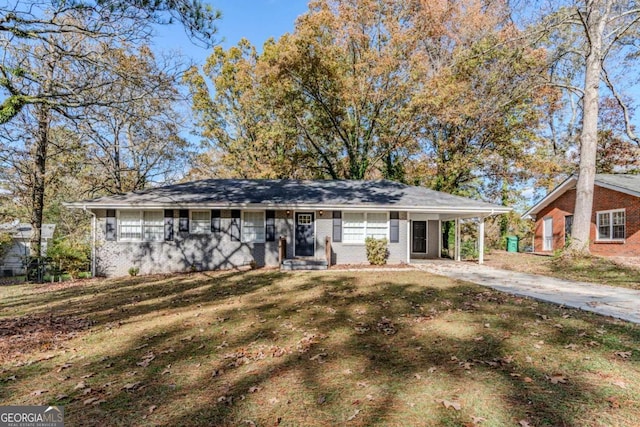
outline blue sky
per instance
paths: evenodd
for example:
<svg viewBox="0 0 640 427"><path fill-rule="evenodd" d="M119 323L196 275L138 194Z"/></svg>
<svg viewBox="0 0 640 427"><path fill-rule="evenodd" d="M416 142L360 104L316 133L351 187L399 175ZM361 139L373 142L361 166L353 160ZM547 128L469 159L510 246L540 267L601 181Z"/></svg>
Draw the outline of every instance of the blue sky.
<svg viewBox="0 0 640 427"><path fill-rule="evenodd" d="M222 12L222 19L218 21L218 39L223 47L227 48L235 44L243 37L247 39L255 46L260 48L265 41L271 37L277 38L284 34L293 30L296 18L307 11L308 0L215 0L208 2L214 7ZM194 45L186 36L183 29L177 25L159 27L155 42L156 48L169 51L178 50L198 64L203 64L211 50Z"/></svg>

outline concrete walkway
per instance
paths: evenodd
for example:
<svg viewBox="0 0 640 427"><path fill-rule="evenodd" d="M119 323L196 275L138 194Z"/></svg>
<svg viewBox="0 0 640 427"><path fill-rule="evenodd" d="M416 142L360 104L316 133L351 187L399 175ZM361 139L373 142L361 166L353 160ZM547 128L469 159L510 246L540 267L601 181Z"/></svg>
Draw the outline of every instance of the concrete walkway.
<svg viewBox="0 0 640 427"><path fill-rule="evenodd" d="M421 270L434 274L470 282L520 296L524 296L617 318L636 323L640 323L640 291L624 288L601 285L590 283L571 281L542 276L498 269L466 262L456 262L445 260L435 260L433 261L421 261L412 265Z"/></svg>

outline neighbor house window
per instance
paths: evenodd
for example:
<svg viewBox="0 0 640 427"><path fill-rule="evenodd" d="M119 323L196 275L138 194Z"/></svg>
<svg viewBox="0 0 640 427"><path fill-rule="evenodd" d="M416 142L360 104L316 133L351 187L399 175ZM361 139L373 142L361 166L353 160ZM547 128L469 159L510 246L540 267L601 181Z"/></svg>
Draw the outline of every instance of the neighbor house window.
<svg viewBox="0 0 640 427"><path fill-rule="evenodd" d="M342 233L342 241L345 243L364 243L366 237L372 237L377 239L388 238L389 233L388 218L388 214L384 212L378 213L365 213L343 212L342 217L342 222L343 226Z"/></svg>
<svg viewBox="0 0 640 427"><path fill-rule="evenodd" d="M265 242L265 212L243 212L242 225L242 241L249 243L261 243Z"/></svg>
<svg viewBox="0 0 640 427"><path fill-rule="evenodd" d="M191 212L190 233L195 234L205 234L210 232L211 228L211 210L205 210L199 211L195 210Z"/></svg>
<svg viewBox="0 0 640 427"><path fill-rule="evenodd" d="M625 224L625 210L613 210L611 211L597 212L597 240L624 240L626 235Z"/></svg>
<svg viewBox="0 0 640 427"><path fill-rule="evenodd" d="M160 241L164 240L164 218L163 211L133 211L125 210L119 212L118 232L120 241Z"/></svg>

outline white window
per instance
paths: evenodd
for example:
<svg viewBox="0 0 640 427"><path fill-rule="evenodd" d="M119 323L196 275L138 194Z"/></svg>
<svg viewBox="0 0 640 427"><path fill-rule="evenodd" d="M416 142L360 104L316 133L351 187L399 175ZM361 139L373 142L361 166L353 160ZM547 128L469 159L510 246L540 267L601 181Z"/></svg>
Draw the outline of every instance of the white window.
<svg viewBox="0 0 640 427"><path fill-rule="evenodd" d="M366 213L343 212L343 243L364 243L366 237L372 237L378 239L389 238L389 226L388 215L386 212Z"/></svg>
<svg viewBox="0 0 640 427"><path fill-rule="evenodd" d="M118 232L120 241L162 241L164 238L164 220L163 211L150 211L128 210L123 210L118 212L119 219L118 223L119 227Z"/></svg>
<svg viewBox="0 0 640 427"><path fill-rule="evenodd" d="M251 243L261 243L265 242L265 212L243 212L242 229L242 242Z"/></svg>
<svg viewBox="0 0 640 427"><path fill-rule="evenodd" d="M211 226L211 212L208 210L203 210L199 211L195 210L190 212L191 216L190 227L190 233L195 234L205 234L210 232Z"/></svg>
<svg viewBox="0 0 640 427"><path fill-rule="evenodd" d="M142 229L141 212L136 210L137 211L119 211L119 239L125 241L137 241L142 240Z"/></svg>
<svg viewBox="0 0 640 427"><path fill-rule="evenodd" d="M164 241L164 216L162 211L144 211L143 216L143 232L145 241Z"/></svg>
<svg viewBox="0 0 640 427"><path fill-rule="evenodd" d="M609 211L597 212L597 240L624 240L626 236L625 223L625 210L613 210Z"/></svg>

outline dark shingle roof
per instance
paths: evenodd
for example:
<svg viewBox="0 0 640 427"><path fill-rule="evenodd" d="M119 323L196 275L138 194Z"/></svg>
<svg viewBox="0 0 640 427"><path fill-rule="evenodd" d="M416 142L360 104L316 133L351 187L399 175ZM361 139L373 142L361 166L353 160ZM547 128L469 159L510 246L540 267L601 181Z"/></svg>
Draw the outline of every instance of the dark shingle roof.
<svg viewBox="0 0 640 427"><path fill-rule="evenodd" d="M238 206L274 206L351 207L440 208L452 211L461 210L507 212L509 208L419 187L410 186L386 180L372 181L338 180L256 180L234 179L209 179L183 183L120 195L104 197L68 204L75 207L100 208L181 206L190 207L199 205L223 207Z"/></svg>

